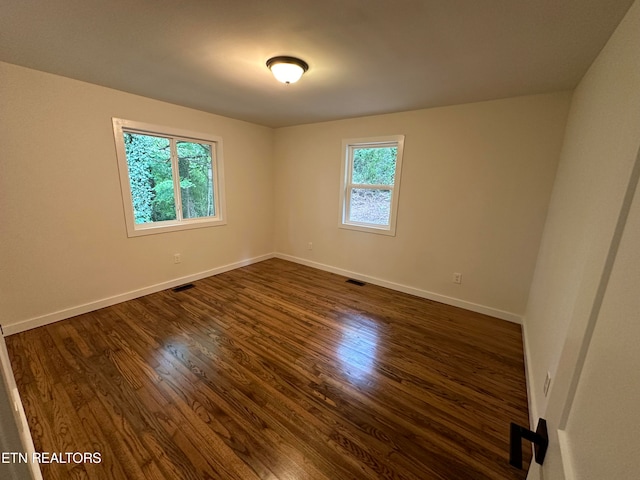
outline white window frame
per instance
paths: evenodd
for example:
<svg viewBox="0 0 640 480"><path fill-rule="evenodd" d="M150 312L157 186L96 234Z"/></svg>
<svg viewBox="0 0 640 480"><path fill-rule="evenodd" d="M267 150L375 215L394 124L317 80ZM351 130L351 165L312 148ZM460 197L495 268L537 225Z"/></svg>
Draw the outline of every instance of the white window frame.
<svg viewBox="0 0 640 480"><path fill-rule="evenodd" d="M404 135L391 135L387 136L346 139L342 142L343 159L341 173L340 206L340 228L392 236L396 234L398 204L404 145ZM393 185L374 185L353 183L353 151L357 148L386 147L397 147L396 167ZM350 193L352 188L379 190L390 190L391 194L389 225L382 225L350 221Z"/></svg>
<svg viewBox="0 0 640 480"><path fill-rule="evenodd" d="M223 225L227 224L224 185L224 173L222 143L222 138L213 135L117 118L112 118L124 211L128 237L132 237L190 229ZM124 141L124 133L131 133L163 137L175 141L184 141L211 145L215 216L190 219L182 219L182 206L180 202L180 195L175 196L176 208L176 219L142 224L135 224L134 212L128 166ZM178 162L177 155L174 148L172 148L171 158L174 175L174 188L179 194Z"/></svg>

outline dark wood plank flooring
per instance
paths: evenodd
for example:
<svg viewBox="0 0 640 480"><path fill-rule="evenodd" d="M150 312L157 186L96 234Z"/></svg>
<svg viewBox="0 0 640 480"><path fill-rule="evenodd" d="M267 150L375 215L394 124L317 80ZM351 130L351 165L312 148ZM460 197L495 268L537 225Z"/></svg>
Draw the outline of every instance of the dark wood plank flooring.
<svg viewBox="0 0 640 480"><path fill-rule="evenodd" d="M507 464L509 421L528 425L521 333L518 325L371 285L357 286L345 282L345 277L274 259L196 282L194 288L179 292L165 291L8 337L8 350L37 451L48 452L101 452L102 463L42 464L44 479L327 479L523 479L526 475Z"/></svg>

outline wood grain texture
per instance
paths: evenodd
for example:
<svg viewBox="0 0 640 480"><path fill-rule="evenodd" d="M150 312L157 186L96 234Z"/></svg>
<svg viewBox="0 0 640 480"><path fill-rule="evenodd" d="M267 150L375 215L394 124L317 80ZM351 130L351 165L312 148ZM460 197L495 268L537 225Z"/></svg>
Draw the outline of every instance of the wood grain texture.
<svg viewBox="0 0 640 480"><path fill-rule="evenodd" d="M51 452L101 452L102 463L41 465L45 479L89 478L94 479L412 479L524 479L526 474L508 465L509 421L528 425L521 332L518 325L375 286L349 285L344 277L277 259L270 260L195 282L195 287L181 292L164 291L6 338L7 345L37 451Z"/></svg>

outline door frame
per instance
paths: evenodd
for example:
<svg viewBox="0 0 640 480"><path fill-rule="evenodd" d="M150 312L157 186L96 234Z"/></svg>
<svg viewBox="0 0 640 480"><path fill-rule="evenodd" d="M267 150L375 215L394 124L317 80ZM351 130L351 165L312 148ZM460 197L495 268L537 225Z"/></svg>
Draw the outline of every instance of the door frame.
<svg viewBox="0 0 640 480"><path fill-rule="evenodd" d="M545 465L541 467L532 462L527 479L545 479L544 472L551 469L554 473L554 478L548 480L573 480L575 477L569 453L570 445L566 430L567 425L587 355L609 282L625 227L640 178L640 147L634 161L607 253L599 269L599 280L592 286L581 287L575 305L587 305L582 310L578 309L573 312L560 357L554 382L550 390L546 411L541 416L546 418L549 428L549 445L545 461ZM561 471L563 478L557 476Z"/></svg>

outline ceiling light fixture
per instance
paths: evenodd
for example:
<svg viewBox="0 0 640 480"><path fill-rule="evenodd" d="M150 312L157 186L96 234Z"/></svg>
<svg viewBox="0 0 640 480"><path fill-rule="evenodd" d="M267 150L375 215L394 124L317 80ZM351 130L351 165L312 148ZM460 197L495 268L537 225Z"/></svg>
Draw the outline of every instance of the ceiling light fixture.
<svg viewBox="0 0 640 480"><path fill-rule="evenodd" d="M302 60L294 57L284 56L277 56L267 60L266 65L271 71L277 80L283 83L288 84L297 82L301 77L309 68L308 64Z"/></svg>

